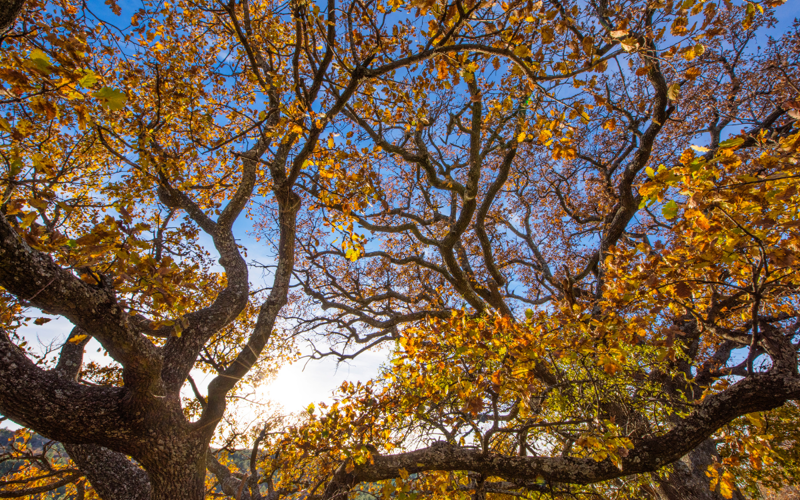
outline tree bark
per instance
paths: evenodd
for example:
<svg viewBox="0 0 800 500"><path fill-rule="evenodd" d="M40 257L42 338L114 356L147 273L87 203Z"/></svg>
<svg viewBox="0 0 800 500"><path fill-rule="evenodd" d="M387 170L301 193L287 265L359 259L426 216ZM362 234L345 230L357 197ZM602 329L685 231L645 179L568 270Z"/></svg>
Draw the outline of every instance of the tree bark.
<svg viewBox="0 0 800 500"><path fill-rule="evenodd" d="M126 455L95 444L64 444L69 456L86 476L102 500L156 500L203 499L205 495L205 451L198 453L197 449L204 450L203 439L168 439L157 437L155 445L144 451L145 463L153 462L147 472L139 467ZM53 371L59 378L75 382L82 366L84 349L90 338L82 329L75 327L61 350L58 364ZM161 429L170 435L169 425Z"/></svg>
<svg viewBox="0 0 800 500"><path fill-rule="evenodd" d="M147 473L131 461L127 456L96 444L71 444L65 443L64 447L72 460L85 475L98 495L103 499L128 500L150 500L152 487ZM53 372L63 379L76 382L83 362L84 348L91 338L84 330L75 327L62 347L58 363Z"/></svg>
<svg viewBox="0 0 800 500"><path fill-rule="evenodd" d="M138 467L126 456L95 444L83 445L64 444L65 448L70 457L85 475L101 499L128 500L152 500L152 488L148 474L142 469Z"/></svg>
<svg viewBox="0 0 800 500"><path fill-rule="evenodd" d="M201 500L205 498L205 474L206 470L205 457L205 451L197 454L197 446L186 446L171 450L172 457L157 459L157 465L148 468L149 475L153 490L152 500L178 500L182 499ZM183 460L175 458L175 451L183 451L182 448L189 452L188 456L182 456Z"/></svg>
<svg viewBox="0 0 800 500"><path fill-rule="evenodd" d="M683 500L687 499L700 500L731 500L724 497L717 491L711 489L709 477L706 472L711 464L720 461L713 439L708 439L699 446L677 461L673 463L673 471L668 478L660 480L656 491L656 500ZM732 496L733 500L746 500L737 488Z"/></svg>
<svg viewBox="0 0 800 500"><path fill-rule="evenodd" d="M0 0L0 35L4 34L11 28L25 3L25 0Z"/></svg>

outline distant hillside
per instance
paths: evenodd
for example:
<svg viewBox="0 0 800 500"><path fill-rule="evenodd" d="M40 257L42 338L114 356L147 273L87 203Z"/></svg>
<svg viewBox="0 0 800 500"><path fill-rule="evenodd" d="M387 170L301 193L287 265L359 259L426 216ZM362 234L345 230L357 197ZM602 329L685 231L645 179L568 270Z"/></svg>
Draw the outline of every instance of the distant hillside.
<svg viewBox="0 0 800 500"><path fill-rule="evenodd" d="M8 452L11 444L15 441L15 431L0 427L0 454ZM249 469L250 450L238 450L234 453L230 457L240 470L245 470ZM10 460L0 462L0 478L19 469L22 465L20 461ZM29 440L29 446L34 450L41 450L45 444L50 443L49 439L34 433ZM55 460L58 461L67 459L66 451L60 443L54 443L50 449L51 456L56 457ZM53 492L47 497L41 496L42 500L45 498L49 500L66 500L65 489L62 488Z"/></svg>
<svg viewBox="0 0 800 500"><path fill-rule="evenodd" d="M4 453L6 449L14 439L14 431L4 428L0 428L0 449ZM35 433L32 437L30 442L34 449L41 449L42 446L49 441L49 440ZM57 446L61 446L60 444Z"/></svg>
<svg viewBox="0 0 800 500"><path fill-rule="evenodd" d="M11 445L15 439L15 435L14 431L8 429L0 428L0 454L8 452ZM0 462L0 478L16 471L22 466L22 461L10 460ZM53 462L58 463L67 459L67 454L63 447L60 443L55 443L50 447L49 454ZM31 437L28 443L32 450L36 451L40 451L50 440L34 433ZM51 492L47 496L43 495L37 498L52 500L63 500L66 496L66 488L61 488Z"/></svg>

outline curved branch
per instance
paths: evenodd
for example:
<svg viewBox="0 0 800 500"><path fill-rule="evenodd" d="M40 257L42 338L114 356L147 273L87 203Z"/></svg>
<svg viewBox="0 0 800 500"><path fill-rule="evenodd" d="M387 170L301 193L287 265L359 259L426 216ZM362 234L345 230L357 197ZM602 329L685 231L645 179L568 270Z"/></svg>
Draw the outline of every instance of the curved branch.
<svg viewBox="0 0 800 500"><path fill-rule="evenodd" d="M800 399L800 378L771 374L755 374L738 382L723 392L706 397L691 414L681 420L668 432L660 436L639 440L626 457L620 457L619 467L608 459L598 462L591 458L510 456L492 454L473 448L465 448L440 442L431 447L395 455L373 455L374 463L357 467L348 473L343 465L335 474L325 490L325 498L338 498L358 483L392 479L400 476L400 472L415 473L427 471L471 471L515 482L532 480L539 476L551 483L590 484L619 477L654 471L677 460L699 445L717 430L737 417L756 411L767 411L780 406L787 401Z"/></svg>

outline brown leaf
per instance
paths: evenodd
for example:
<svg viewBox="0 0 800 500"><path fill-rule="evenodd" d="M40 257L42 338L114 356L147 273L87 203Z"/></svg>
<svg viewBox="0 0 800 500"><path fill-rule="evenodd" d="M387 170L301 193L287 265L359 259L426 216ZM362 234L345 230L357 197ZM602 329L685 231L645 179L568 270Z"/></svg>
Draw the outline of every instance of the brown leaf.
<svg viewBox="0 0 800 500"><path fill-rule="evenodd" d="M690 298L692 294L692 290L690 286L684 282L680 282L675 285L675 290L677 295L682 298Z"/></svg>

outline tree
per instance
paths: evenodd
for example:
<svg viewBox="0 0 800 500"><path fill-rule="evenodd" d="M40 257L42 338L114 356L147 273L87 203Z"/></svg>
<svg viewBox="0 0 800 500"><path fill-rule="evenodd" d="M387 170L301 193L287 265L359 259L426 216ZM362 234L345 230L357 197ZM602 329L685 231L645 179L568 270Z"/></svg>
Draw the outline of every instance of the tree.
<svg viewBox="0 0 800 500"><path fill-rule="evenodd" d="M203 498L208 445L226 408L226 396L257 362L271 336L277 315L287 300L294 257L296 217L303 202L294 191L295 183L317 150L320 135L362 84L439 52L432 42L418 52L371 24L381 16L374 5L328 3L324 9L301 3L187 3L171 6L149 3L132 15L131 27L122 30L102 20L94 21L92 9L82 4L29 4L25 21L31 30L7 41L10 47L3 55L7 100L3 122L6 169L0 235L3 255L0 276L11 320L23 306L67 317L75 326L54 370L37 367L14 342L14 331L4 330L1 405L4 416L66 444L71 457L104 498ZM247 264L235 240L233 226L254 196L268 198L275 217L277 263L269 292L251 294ZM121 370L121 384L88 385L77 381L84 345L89 337L96 339ZM217 372L197 410L182 404L181 390L195 366ZM222 272L213 272L209 259L195 239L204 232L218 254ZM148 472L146 477L118 453L132 457ZM378 44L377 49L356 44L355 37ZM449 52L467 50L459 45L448 45Z"/></svg>
<svg viewBox="0 0 800 500"><path fill-rule="evenodd" d="M387 340L400 340L415 375L385 387L392 412L408 411L409 425L422 441L444 439L452 448L433 448L407 455L407 463L388 457L341 475L342 486L397 475L398 467L413 472L434 470L444 462L523 486L539 474L549 483L592 483L636 469L648 459L627 452L579 478L577 457L604 457L612 450L653 446L679 454L651 459L675 463L670 478L641 477L647 494L665 498L707 498L734 495L731 469L724 472L712 436L719 424L698 425L687 409L701 405L717 378L742 377L740 389L758 372L753 362L768 351L760 336L773 334L780 343L795 335L791 215L782 222L772 212L793 211L792 192L762 179L791 177L797 116L796 30L758 54L752 47L757 23L771 24L769 17L754 18L756 7L687 2L679 7L631 4L615 9L596 3L575 5L547 2L532 7L522 3L485 26L485 32L503 30L527 70L501 73L490 58L467 57L427 62L439 79L412 105L368 101L349 104L344 113L361 134L307 190L315 196L323 214L317 228L344 227L340 248L319 237L304 239L304 262L297 274L307 294L323 306L302 319L310 332L325 327L340 343L334 354L347 356ZM489 314L521 319L527 307L536 334L528 340L512 326L490 328L480 321L456 328L450 316L463 305L467 318ZM531 468L514 473L512 464L494 465L487 452L509 459L509 433L515 437L516 456L555 454L562 457L518 462ZM769 353L773 366L784 355L788 374L797 371L793 343ZM757 432L747 431L754 467L760 470ZM478 450L460 447L457 437L472 429ZM527 371L531 378L520 388L504 378ZM373 141L380 150L359 152L363 140ZM418 86L411 79L397 84L397 92ZM673 429L656 439L654 425ZM751 386L752 394L763 395L767 384ZM682 435L692 426L703 438ZM656 407L636 401L645 393ZM463 358L473 347L480 351L476 358ZM548 347L532 357L531 345ZM734 451L725 464L741 459ZM548 74L551 67L569 79ZM365 446L369 437L349 445Z"/></svg>
<svg viewBox="0 0 800 500"><path fill-rule="evenodd" d="M207 468L228 496L277 498L306 492L310 497L339 498L361 488L373 494L471 495L567 492L594 496L611 490L669 498L740 495L736 487L790 473L794 449L765 445L774 430L790 445L794 405L762 414L800 397L796 350L796 204L798 44L796 30L757 53L750 43L780 4L604 2L353 2L209 2L145 3L122 28L84 3L31 3L23 14L27 31L4 40L3 194L0 218L0 283L4 305L0 353L0 413L64 446L70 458L99 498L204 498ZM281 364L293 334L325 338L341 358L384 342L398 342L394 361L378 381L343 387L343 400L283 432L259 433L246 481L208 450L231 395L263 366ZM17 332L29 307L66 318L76 325L53 367L33 356ZM257 235L273 241L272 281L265 290L254 289L239 237L248 217ZM83 369L83 350L94 337L113 361L111 368ZM216 374L204 397L190 375L194 368ZM6 483L5 496L33 493L24 483ZM731 367L738 347L747 349L741 364ZM710 438L729 428L723 448ZM672 463L669 479L655 474Z"/></svg>

